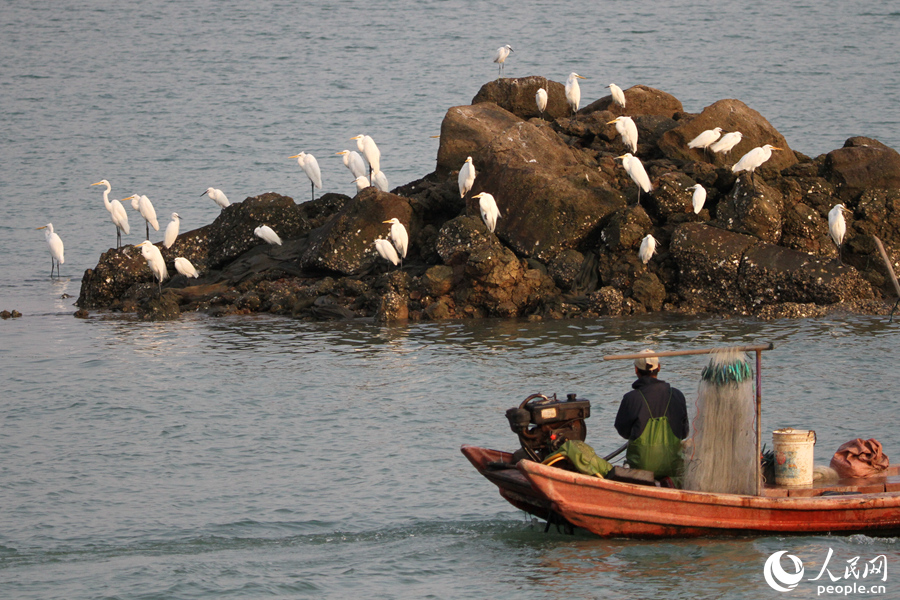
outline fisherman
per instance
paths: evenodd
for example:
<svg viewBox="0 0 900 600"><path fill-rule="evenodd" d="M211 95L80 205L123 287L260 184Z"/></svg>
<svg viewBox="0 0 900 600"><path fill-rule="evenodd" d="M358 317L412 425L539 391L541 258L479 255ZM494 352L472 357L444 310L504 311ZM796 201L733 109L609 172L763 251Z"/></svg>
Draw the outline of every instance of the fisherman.
<svg viewBox="0 0 900 600"><path fill-rule="evenodd" d="M682 476L681 442L690 432L685 397L680 391L658 377L661 366L657 357L641 357L634 360L635 373L638 378L632 385L633 390L623 396L615 421L615 428L621 436L629 440L626 456L627 463L633 468L653 471L656 478ZM648 348L641 353L653 353Z"/></svg>

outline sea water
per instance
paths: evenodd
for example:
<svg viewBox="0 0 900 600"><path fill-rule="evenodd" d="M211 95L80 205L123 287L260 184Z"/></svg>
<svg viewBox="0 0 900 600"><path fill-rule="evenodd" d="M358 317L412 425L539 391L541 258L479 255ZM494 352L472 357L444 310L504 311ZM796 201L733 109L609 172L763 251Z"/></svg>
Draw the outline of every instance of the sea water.
<svg viewBox="0 0 900 600"><path fill-rule="evenodd" d="M513 45L505 76L542 75L561 82L571 70L583 75L583 105L607 93L606 84L649 85L673 94L693 113L726 96L741 99L769 119L795 149L813 156L840 146L849 135L868 135L898 148L896 35L900 14L889 5L693 3L656 4L519 2L512 5L455 1L371 2L158 2L4 3L1 23L0 310L19 310L25 316L0 322L0 598L546 598L575 597L758 598L778 595L763 580L765 559L782 549L802 559L812 579L832 550L829 572L842 576L849 560L888 557L887 596L900 597L896 540L861 536L816 536L641 542L548 531L507 504L458 452L463 442L511 450L517 444L502 413L532 393L576 393L593 401L587 440L601 451L621 444L611 424L620 398L632 381L631 366L600 357L647 347L678 349L772 341L777 348L763 356L763 432L787 426L817 430L816 462L825 463L840 444L855 437L880 439L889 457L898 456L892 372L898 350L897 325L882 317L835 316L797 321L650 316L547 323L490 320L383 327L367 322L310 324L266 316L214 319L192 314L163 324L95 312L87 321L72 318L82 275L116 239L95 181L110 179L115 199L140 191L153 199L163 230L171 212L180 213L184 231L212 222L219 209L200 193L210 186L222 188L234 202L272 189L305 201L310 185L290 155L306 150L319 158L326 190L352 194L351 177L334 152L354 148L351 136L369 133L382 148L382 169L396 186L432 171L442 116L450 106L468 103L482 84L496 77L495 48ZM661 376L686 392L692 410L703 357L664 360ZM48 250L38 227L51 221L67 246L61 280L50 280ZM143 239L144 224L130 208L131 244ZM813 597L820 581L800 583L793 597Z"/></svg>

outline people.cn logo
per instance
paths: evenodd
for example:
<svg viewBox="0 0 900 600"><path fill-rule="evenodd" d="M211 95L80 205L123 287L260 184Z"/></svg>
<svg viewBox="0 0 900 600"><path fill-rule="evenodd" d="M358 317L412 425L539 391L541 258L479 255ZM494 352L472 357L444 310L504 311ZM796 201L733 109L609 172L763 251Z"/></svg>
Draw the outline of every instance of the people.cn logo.
<svg viewBox="0 0 900 600"><path fill-rule="evenodd" d="M781 557L787 553L787 551L778 551L770 556L767 560L764 567L764 578L768 585L775 590L781 592L787 592L792 590L796 587L803 577L805 570L801 561L798 557L788 554L787 556L793 563L796 572L792 574L785 571L781 565Z"/></svg>

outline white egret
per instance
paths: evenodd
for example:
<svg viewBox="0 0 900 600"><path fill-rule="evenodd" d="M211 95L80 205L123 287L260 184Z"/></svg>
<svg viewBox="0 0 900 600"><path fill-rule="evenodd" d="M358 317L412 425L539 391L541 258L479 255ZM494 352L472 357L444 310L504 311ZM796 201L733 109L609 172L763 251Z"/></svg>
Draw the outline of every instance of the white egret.
<svg viewBox="0 0 900 600"><path fill-rule="evenodd" d="M460 197L463 198L467 192L471 190L477 174L472 161L472 157L470 155L465 161L459 172L458 178L458 182Z"/></svg>
<svg viewBox="0 0 900 600"><path fill-rule="evenodd" d="M610 89L613 101L618 104L624 108L626 105L626 101L625 96L623 91L620 87L612 83L607 86Z"/></svg>
<svg viewBox="0 0 900 600"><path fill-rule="evenodd" d="M397 218L393 218L382 223L391 224L389 238L395 247L400 258L401 268L402 270L402 261L407 255L409 240L407 230Z"/></svg>
<svg viewBox="0 0 900 600"><path fill-rule="evenodd" d="M135 246L135 248L140 248L142 254L155 278L158 278L158 290L161 297L161 285L162 281L168 278L168 273L165 262L159 249L148 240L146 240Z"/></svg>
<svg viewBox="0 0 900 600"><path fill-rule="evenodd" d="M135 194L127 198L123 199L123 203L126 200L131 200L131 204L133 209L139 212L146 222L146 236L149 240L149 229L152 225L155 231L159 231L159 225L155 210L150 200L146 195Z"/></svg>
<svg viewBox="0 0 900 600"><path fill-rule="evenodd" d="M207 195L221 208L229 207L230 203L227 197L222 190L210 187L200 196Z"/></svg>
<svg viewBox="0 0 900 600"><path fill-rule="evenodd" d="M688 148L701 148L705 150L713 143L718 140L721 135L722 129L721 127L715 127L714 129L706 130L702 132L688 143Z"/></svg>
<svg viewBox="0 0 900 600"><path fill-rule="evenodd" d="M565 86L565 94L568 102L573 112L573 116L577 112L580 101L581 94L579 85L577 79L586 79L585 77L581 76L574 72L572 72L568 77Z"/></svg>
<svg viewBox="0 0 900 600"><path fill-rule="evenodd" d="M389 261L396 266L401 261L392 243L388 240L379 238L374 241L374 243L376 250L381 257Z"/></svg>
<svg viewBox="0 0 900 600"><path fill-rule="evenodd" d="M687 188L689 190L694 190L692 197L693 210L695 214L699 214L704 206L707 197L707 193L704 187L700 184L696 184Z"/></svg>
<svg viewBox="0 0 900 600"><path fill-rule="evenodd" d="M350 151L346 149L335 154L341 155L343 163L350 171L355 178L366 175L366 166L362 157L355 151Z"/></svg>
<svg viewBox="0 0 900 600"><path fill-rule="evenodd" d="M357 146L369 164L369 176L371 177L374 171L380 170L380 159L381 153L374 141L370 136L361 134L349 139L357 141Z"/></svg>
<svg viewBox="0 0 900 600"><path fill-rule="evenodd" d="M359 192L370 186L369 180L364 176L358 176L353 182L357 187L357 192Z"/></svg>
<svg viewBox="0 0 900 600"><path fill-rule="evenodd" d="M750 173L751 183L753 183L753 172L770 158L773 150L780 150L782 149L766 143L766 145L752 149L743 156L731 169L733 173L738 173L742 171L747 171Z"/></svg>
<svg viewBox="0 0 900 600"><path fill-rule="evenodd" d="M174 260L174 265L176 270L187 278L199 278L199 273L188 259L181 257L176 257Z"/></svg>
<svg viewBox="0 0 900 600"><path fill-rule="evenodd" d="M482 192L472 197L479 199L479 207L482 218L488 228L492 233L495 231L497 220L500 216L498 208L494 196L486 192Z"/></svg>
<svg viewBox="0 0 900 600"><path fill-rule="evenodd" d="M258 226L254 231L254 234L266 242L273 245L282 245L282 241L272 228L266 225Z"/></svg>
<svg viewBox="0 0 900 600"><path fill-rule="evenodd" d="M299 166L301 167L311 182L312 201L315 199L315 188L322 188L322 181L320 168L315 157L311 154L301 152L297 155L290 156L289 158L296 158Z"/></svg>
<svg viewBox="0 0 900 600"><path fill-rule="evenodd" d="M511 46L507 44L497 49L492 62L499 63L498 78L500 77L505 61L509 55L513 50Z"/></svg>
<svg viewBox="0 0 900 600"><path fill-rule="evenodd" d="M103 194L103 198L106 209L110 212L111 218L117 229L117 248L121 248L121 235L124 230L125 235L129 234L129 227L127 214L124 207L119 200L115 200L110 201L108 197L111 190L111 185L109 181L105 179L90 185L104 185L106 189Z"/></svg>
<svg viewBox="0 0 900 600"><path fill-rule="evenodd" d="M643 264L647 264L655 252L656 247L658 242L651 234L647 234L643 239L640 246L638 255Z"/></svg>
<svg viewBox="0 0 900 600"><path fill-rule="evenodd" d="M372 185L382 192L389 192L389 182L385 174L381 171L375 171L372 176Z"/></svg>
<svg viewBox="0 0 900 600"><path fill-rule="evenodd" d="M723 153L728 154L742 139L743 134L738 131L725 133L719 140L712 144L709 148L713 153Z"/></svg>
<svg viewBox="0 0 900 600"><path fill-rule="evenodd" d="M640 200L640 194L642 190L649 193L652 189L652 185L644 167L641 161L630 153L626 154L615 158L622 160L623 167L631 178L638 186L638 205Z"/></svg>
<svg viewBox="0 0 900 600"><path fill-rule="evenodd" d="M636 125L631 117L625 116L620 116L606 124L611 124L615 123L616 130L620 135L625 146L633 152L637 152L638 132Z"/></svg>
<svg viewBox="0 0 900 600"><path fill-rule="evenodd" d="M64 263L64 245L59 235L55 233L52 223L49 223L43 227L35 228L38 230L45 229L45 238L47 242L51 256L51 278L53 275L54 261L56 265L57 276L60 276L59 266Z"/></svg>
<svg viewBox="0 0 900 600"><path fill-rule="evenodd" d="M548 94L544 88L539 88L536 93L535 99L537 107L539 111L541 119L543 119L543 113L546 108L548 101Z"/></svg>
<svg viewBox="0 0 900 600"><path fill-rule="evenodd" d="M842 244L846 231L846 224L843 212L851 213L843 204L837 204L828 212L828 218L829 232L835 244L837 245L839 253L839 264L842 264L841 250Z"/></svg>
<svg viewBox="0 0 900 600"><path fill-rule="evenodd" d="M163 244L166 249L170 248L174 243L179 233L180 223L180 218L178 214L173 212L171 216L171 221L168 225L165 231L164 240Z"/></svg>

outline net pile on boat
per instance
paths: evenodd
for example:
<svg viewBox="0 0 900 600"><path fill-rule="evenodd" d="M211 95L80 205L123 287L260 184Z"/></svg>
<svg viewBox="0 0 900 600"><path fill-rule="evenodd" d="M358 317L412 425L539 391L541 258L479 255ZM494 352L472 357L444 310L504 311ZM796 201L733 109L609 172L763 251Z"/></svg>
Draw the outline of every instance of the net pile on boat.
<svg viewBox="0 0 900 600"><path fill-rule="evenodd" d="M710 492L741 494L755 494L759 460L756 454L755 417L755 394L752 369L745 354L734 350L723 350L712 354L708 365L704 368L698 388L697 413L693 425L693 448L686 460L685 473L683 485L685 489Z"/></svg>

